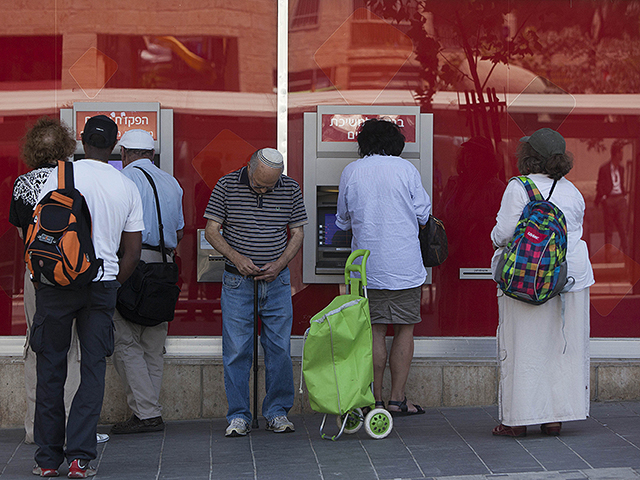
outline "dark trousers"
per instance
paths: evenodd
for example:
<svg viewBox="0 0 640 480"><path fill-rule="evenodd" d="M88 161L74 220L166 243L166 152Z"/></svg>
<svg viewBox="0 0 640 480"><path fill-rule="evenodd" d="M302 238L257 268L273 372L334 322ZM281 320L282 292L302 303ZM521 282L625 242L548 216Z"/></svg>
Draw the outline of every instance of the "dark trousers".
<svg viewBox="0 0 640 480"><path fill-rule="evenodd" d="M91 460L97 457L96 430L103 402L106 362L105 357L113 354L114 340L112 317L115 309L117 287L121 284L115 281L93 283L78 290L65 290L42 285L36 290L36 311L31 332L30 344L37 357L37 382L34 439L38 447L35 456L36 463L43 468L58 468L66 457L69 464L76 458ZM73 400L66 427L66 451L64 451L65 431L64 387L67 371L67 354L70 344L73 318L77 320L77 331L81 349L81 382Z"/></svg>
<svg viewBox="0 0 640 480"><path fill-rule="evenodd" d="M605 244L611 244L614 231L618 231L620 238L620 249L627 255L632 255L628 248L627 234L628 216L628 208L626 200L622 194L605 198L603 202Z"/></svg>

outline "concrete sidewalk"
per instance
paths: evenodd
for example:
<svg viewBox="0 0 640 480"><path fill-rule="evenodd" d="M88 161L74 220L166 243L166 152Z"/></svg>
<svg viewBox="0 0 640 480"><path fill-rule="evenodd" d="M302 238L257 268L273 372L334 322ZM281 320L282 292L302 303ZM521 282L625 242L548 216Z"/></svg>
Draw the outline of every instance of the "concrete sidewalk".
<svg viewBox="0 0 640 480"><path fill-rule="evenodd" d="M321 439L318 431L323 415L315 414L290 417L297 427L295 433L281 434L265 431L265 420L260 418L260 427L246 437L224 438L225 419L168 422L165 432L112 436L109 442L99 446L98 457L94 462L100 479L174 479L178 480L197 479L364 479L368 480L415 479L481 480L486 479L553 479L574 480L581 479L640 480L640 402L593 403L589 420L564 424L560 438L541 435L538 425L529 428L527 437L517 439L491 436L491 430L497 423L497 407L436 408L427 410L425 415L396 418L393 431L386 439L372 440L363 430L353 435L344 435L334 442ZM4 429L0 435L0 480L37 478L31 474L36 446L23 444L23 432L19 429ZM335 421L333 416L327 422L326 431L335 431ZM110 426L100 426L99 431L108 432ZM59 470L66 477L66 465Z"/></svg>

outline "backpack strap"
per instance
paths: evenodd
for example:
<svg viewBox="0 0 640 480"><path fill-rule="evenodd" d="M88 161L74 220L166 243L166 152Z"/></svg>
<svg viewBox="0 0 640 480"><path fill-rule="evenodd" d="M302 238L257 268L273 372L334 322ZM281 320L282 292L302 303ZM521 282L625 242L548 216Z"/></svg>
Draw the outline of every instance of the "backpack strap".
<svg viewBox="0 0 640 480"><path fill-rule="evenodd" d="M544 200L540 192L534 182L529 177L525 176L518 176L517 178L521 183L524 187L529 197L529 201L540 201Z"/></svg>
<svg viewBox="0 0 640 480"><path fill-rule="evenodd" d="M526 176L518 176L517 178L522 184L527 192L529 196L529 201L538 201L545 200L538 189L533 180ZM558 180L554 180L548 196L545 201L549 201L550 198L557 184Z"/></svg>
<svg viewBox="0 0 640 480"><path fill-rule="evenodd" d="M554 180L554 181L551 188L548 196L546 200L549 201L550 198L553 192L558 181L559 180Z"/></svg>
<svg viewBox="0 0 640 480"><path fill-rule="evenodd" d="M74 182L73 165L69 162L61 160L58 160L58 189L65 190L74 188Z"/></svg>

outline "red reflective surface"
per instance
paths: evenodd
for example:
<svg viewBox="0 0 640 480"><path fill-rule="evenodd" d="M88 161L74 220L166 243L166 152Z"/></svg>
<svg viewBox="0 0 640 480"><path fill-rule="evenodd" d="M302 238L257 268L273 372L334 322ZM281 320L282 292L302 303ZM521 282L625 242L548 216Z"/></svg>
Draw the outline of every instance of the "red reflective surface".
<svg viewBox="0 0 640 480"><path fill-rule="evenodd" d="M640 337L640 251L640 175L637 161L640 144L640 78L637 74L637 59L640 54L639 9L634 2L561 2L543 1L477 2L461 1L428 2L427 10L414 10L422 2L369 0L290 1L289 70L288 174L303 184L303 114L321 104L348 105L420 105L422 112L434 114L433 167L433 213L446 223L451 255L442 266L434 268L433 284L423 287L421 324L416 327L417 336L493 336L497 325L496 289L492 280L460 280L460 268L488 268L492 252L489 236L506 182L517 173L514 157L519 137L542 127L556 128L564 135L576 161L568 177L585 197L584 239L588 244L597 282L591 289L591 334L595 337ZM221 335L220 283L197 283L196 262L197 229L204 227L203 213L214 183L222 175L244 164L252 150L276 144L276 3L265 0L240 1L217 7L195 0L179 7L158 2L149 12L122 4L118 13L138 26L139 35L115 19L107 5L90 12L71 3L45 10L26 7L11 12L13 34L0 38L0 59L5 67L0 75L0 152L4 173L0 195L0 335L24 334L22 245L7 216L14 179L26 170L19 157L20 140L31 122L43 114L58 116L60 110L80 101L158 102L174 111L174 174L184 189L185 235L179 247L182 292L170 335ZM623 215L627 248L617 227L608 236L603 207L595 202L599 168L609 160L612 144L622 144L626 209ZM303 285L301 254L291 262L295 335L303 334L310 318L338 293L338 285ZM495 160L457 161L462 142L479 135L490 138L497 154Z"/></svg>

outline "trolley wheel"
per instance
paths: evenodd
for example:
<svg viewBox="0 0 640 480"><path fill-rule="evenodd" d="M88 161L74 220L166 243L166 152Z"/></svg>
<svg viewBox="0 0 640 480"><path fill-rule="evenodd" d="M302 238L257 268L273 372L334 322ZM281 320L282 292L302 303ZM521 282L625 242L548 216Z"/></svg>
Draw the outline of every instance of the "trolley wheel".
<svg viewBox="0 0 640 480"><path fill-rule="evenodd" d="M375 439L380 439L384 438L390 434L393 427L393 416L385 409L381 408L377 408L370 411L367 415L364 422L366 431L368 435Z"/></svg>
<svg viewBox="0 0 640 480"><path fill-rule="evenodd" d="M349 434L354 434L360 430L364 422L362 408L355 408L344 415L336 417L336 423L340 429L344 420L346 417L346 424L344 429L344 433Z"/></svg>

